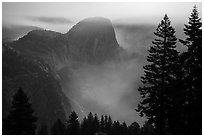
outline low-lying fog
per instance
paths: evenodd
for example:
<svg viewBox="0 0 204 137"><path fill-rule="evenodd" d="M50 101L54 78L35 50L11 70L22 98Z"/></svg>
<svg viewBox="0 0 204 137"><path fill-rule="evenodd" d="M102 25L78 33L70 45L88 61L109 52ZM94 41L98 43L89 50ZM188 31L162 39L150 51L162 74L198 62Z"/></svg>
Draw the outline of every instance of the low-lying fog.
<svg viewBox="0 0 204 137"><path fill-rule="evenodd" d="M142 73L141 64L140 60L136 59L133 59L120 62L109 62L102 65L94 66L96 65L89 65L85 64L76 69L72 69L72 82L68 81L66 86L67 92L67 96L72 100L72 104L74 108L81 116L86 115L90 112L99 114L100 115L104 114L109 115L115 120L120 120L121 122L125 121L129 124L134 121L138 121L139 123L143 123L144 119L140 118L134 109L135 109L140 99L140 96L137 90L137 88L140 82L139 79ZM71 90L71 94L70 92L69 88Z"/></svg>
<svg viewBox="0 0 204 137"><path fill-rule="evenodd" d="M65 90L68 97L72 100L72 104L75 110L79 113L80 117L86 116L89 112L96 113L100 116L100 115L104 114L109 115L115 120L125 121L128 125L135 121L142 125L146 119L140 117L138 113L134 110L141 98L137 88L141 85L140 78L143 74L143 67L146 63L146 57L148 53L147 51L154 37L153 33L156 27L152 26L140 26L136 27L126 26L115 26L116 36L120 46L129 52L129 54L135 53L137 55L132 58L118 62L108 62L102 65L91 65L85 64L78 67L70 70L72 75L67 77L70 77L65 83ZM70 84L70 78L72 82Z"/></svg>
<svg viewBox="0 0 204 137"><path fill-rule="evenodd" d="M89 112L96 113L100 116L103 114L110 115L114 120L125 121L128 125L135 121L136 121L140 124L144 124L145 118L141 118L135 110L140 100L140 95L137 89L140 84L141 86L140 78L143 74L143 68L142 68L145 63L146 53L147 48L149 45L149 39L143 43L139 38L139 42L135 43L135 48L131 50L127 48L130 47L129 43L134 43L134 40L128 43L122 39L125 34L122 34L121 30L117 30L116 33L118 42L123 48L129 52L129 54L135 53L134 57L120 61L109 61L102 65L87 65L89 64L80 65L79 67L63 71L62 75L66 75L63 80L64 90L67 95L72 102L71 102L74 109L80 116L80 118L87 115ZM148 44L148 45L141 46L142 43ZM146 35L148 36L150 33L149 31ZM146 29L151 32L151 29ZM130 33L131 36L134 32Z"/></svg>

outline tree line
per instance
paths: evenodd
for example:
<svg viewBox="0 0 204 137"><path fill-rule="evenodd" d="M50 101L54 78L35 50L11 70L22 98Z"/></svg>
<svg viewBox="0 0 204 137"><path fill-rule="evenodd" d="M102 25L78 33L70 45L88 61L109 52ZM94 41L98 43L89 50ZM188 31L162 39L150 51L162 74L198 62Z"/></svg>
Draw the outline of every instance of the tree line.
<svg viewBox="0 0 204 137"><path fill-rule="evenodd" d="M153 44L148 51L150 53L147 57L148 65L144 65L144 76L140 77L143 84L144 85L138 88L138 89L143 99L139 104L136 110L141 116L145 116L150 124L154 126L157 134L202 134L202 27L201 18L199 18L198 13L196 6L195 5L190 16L188 24L184 24L184 33L186 37L184 40L179 39L179 42L187 48L187 51L181 53L176 50L177 39L175 33L175 29L171 26L171 22L169 18L166 13L163 19L154 33L156 38L152 43Z"/></svg>
<svg viewBox="0 0 204 137"><path fill-rule="evenodd" d="M68 121L62 121L58 118L55 123L51 126L46 124L47 123L41 123L40 127L35 126L38 119L33 113L34 113L34 111L28 97L21 87L17 92L13 97L13 99L10 113L6 119L3 119L2 134L7 135L32 135L36 134L41 135L93 135L129 135L150 134L154 134L154 127L150 125L150 124L146 122L141 128L137 122L133 122L129 127L125 122L121 123L120 121L113 121L111 117L106 115L103 115L99 118L97 114L92 115L91 111L88 115L89 116L84 117L82 121L80 121L76 112L71 112L67 120Z"/></svg>

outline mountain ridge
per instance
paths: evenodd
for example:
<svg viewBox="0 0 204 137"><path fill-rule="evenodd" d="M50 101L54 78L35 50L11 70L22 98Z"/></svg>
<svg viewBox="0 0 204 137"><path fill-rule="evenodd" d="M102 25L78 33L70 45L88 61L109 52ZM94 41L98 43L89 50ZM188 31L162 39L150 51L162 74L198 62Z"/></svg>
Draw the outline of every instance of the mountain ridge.
<svg viewBox="0 0 204 137"><path fill-rule="evenodd" d="M65 112L64 108L60 107L59 110L57 108L48 112L55 113L52 111L59 111L61 115L67 116L70 111L72 110L72 106L68 106L74 103L67 103L67 98L69 102L67 95L71 94L69 87L63 83L63 80L66 80L66 82L70 83L72 73L68 70L75 69L85 63L95 65L102 64L108 61L115 60L119 57L120 48L115 36L115 32L112 24L109 19L101 18L90 18L81 21L74 26L68 32L64 34L53 31L39 29L30 31L26 35L19 39L10 43L6 44L6 46L11 48L26 58L32 59L31 65L33 60L42 60L45 64L49 66L51 72L50 77L46 79L54 86L59 88L58 90L52 91L57 97L52 96L54 98L52 102L50 96L44 97L42 91L38 93L40 97L43 96L44 100L49 100L51 105L55 99L56 100L59 105L59 102L67 104L68 108L66 108L67 112ZM28 83L38 83L39 76L35 78L33 73L30 80L26 77L16 77L17 82L19 80L26 84L26 81L31 81ZM54 114L47 114L48 119L52 118ZM16 86L11 86L10 92L13 92ZM41 114L37 114L40 116L40 123L43 122ZM43 81L39 86L43 89ZM5 57L3 63L10 63L4 61L8 60ZM34 100L34 106L39 103ZM21 86L21 82L18 82L17 86ZM28 90L29 85L24 89ZM65 94L65 89L69 94ZM32 90L29 94L34 94ZM8 100L5 97L3 96L4 100ZM49 91L44 91L48 94L49 94ZM42 76L44 76L44 70L43 72ZM6 85L3 85L5 89ZM4 81L7 79L5 77Z"/></svg>

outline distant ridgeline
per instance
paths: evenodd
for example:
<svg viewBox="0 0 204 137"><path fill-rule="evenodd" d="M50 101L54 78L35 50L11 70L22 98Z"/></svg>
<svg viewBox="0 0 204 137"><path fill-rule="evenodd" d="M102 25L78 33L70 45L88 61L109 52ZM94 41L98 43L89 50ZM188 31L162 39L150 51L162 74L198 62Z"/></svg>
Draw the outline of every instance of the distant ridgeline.
<svg viewBox="0 0 204 137"><path fill-rule="evenodd" d="M70 104L70 101L65 95L60 84L60 80L64 77L60 72L65 68L76 67L80 67L80 63L97 64L101 64L107 61L115 60L119 60L119 53L124 52L121 47L119 47L112 24L108 19L96 17L98 18L91 18L85 19L73 26L65 35L57 32L38 29L31 31L26 35L15 41L3 44L3 114L3 118L7 116L11 105L12 97L20 86L22 87L29 96L34 107L35 112L38 118L38 125L47 122L48 125L51 125L59 118L64 121L67 115L71 112L72 108Z"/></svg>
<svg viewBox="0 0 204 137"><path fill-rule="evenodd" d="M113 27L111 23L108 19L102 18L96 17L98 18L91 18L85 19L73 26L66 34L62 34L57 32L44 30L34 30L30 32L26 35L18 40L8 45L12 47L16 50L21 52L22 54L26 54L30 56L41 58L47 63L51 66L59 69L65 64L72 62L94 63L95 64L102 63L105 61L113 59L118 55L119 50L123 50L119 46L117 41L115 37L115 33Z"/></svg>

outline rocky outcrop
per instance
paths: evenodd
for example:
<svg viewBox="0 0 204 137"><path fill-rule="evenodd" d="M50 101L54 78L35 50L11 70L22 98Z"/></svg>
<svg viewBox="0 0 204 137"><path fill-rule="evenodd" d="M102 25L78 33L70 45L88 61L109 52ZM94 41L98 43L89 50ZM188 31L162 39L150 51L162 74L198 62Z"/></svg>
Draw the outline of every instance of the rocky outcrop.
<svg viewBox="0 0 204 137"><path fill-rule="evenodd" d="M109 60L115 58L118 52L119 48L119 46L116 39L115 34L113 27L111 23L108 19L99 17L95 17L93 18L88 18L81 21L71 28L67 34L66 35L68 39L69 43L69 49L72 53L73 57L77 60L86 62L91 63L102 63L107 60Z"/></svg>
<svg viewBox="0 0 204 137"><path fill-rule="evenodd" d="M96 17L98 18L90 18L82 20L70 29L65 35L57 32L44 30L35 30L31 31L26 35L19 39L3 46L3 118L7 115L9 111L13 94L17 91L19 87L23 88L29 96L36 111L36 114L39 118L38 125L48 120L50 126L58 118L64 119L72 109L70 101L63 91L63 89L68 90L67 85L69 85L69 80L72 80L67 76L71 76L69 71L75 67L80 67L80 63L96 64L100 64L117 58L120 48L117 42L112 24L108 19ZM64 84L65 80L67 84Z"/></svg>
<svg viewBox="0 0 204 137"><path fill-rule="evenodd" d="M50 126L59 118L65 121L67 112L71 112L71 108L70 103L62 91L61 86L59 82L53 75L53 73L49 66L45 64L42 60L35 59L28 56L25 56L15 52L15 51L4 46L3 55L3 61L2 70L3 74L2 81L3 86L2 94L3 118L7 117L11 105L12 97L20 87L26 92L29 97L31 102L33 105L35 112L35 114L38 118L38 124L47 123L48 126Z"/></svg>

